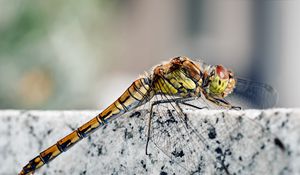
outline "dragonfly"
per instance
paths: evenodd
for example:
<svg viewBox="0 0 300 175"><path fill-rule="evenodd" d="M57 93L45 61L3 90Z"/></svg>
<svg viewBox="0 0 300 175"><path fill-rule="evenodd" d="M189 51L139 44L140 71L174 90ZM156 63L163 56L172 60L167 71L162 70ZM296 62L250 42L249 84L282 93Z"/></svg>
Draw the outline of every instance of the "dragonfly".
<svg viewBox="0 0 300 175"><path fill-rule="evenodd" d="M150 155L148 148L150 140L166 155L181 167L187 171L187 174L204 174L216 169L222 174L236 174L247 166L253 166L249 160L249 156L225 158L233 154L233 150L238 144L226 144L229 140L233 140L233 136L237 128L243 123L252 123L253 134L262 133L266 133L260 125L249 119L239 118L234 122L236 126L226 128L216 131L219 133L227 133L227 141L215 140L216 134L213 125L222 118L209 121L207 120L200 123L200 128L195 127L188 118L183 108L185 106L200 110L208 107L195 104L194 102L202 100L209 106L209 103L221 108L238 110L242 107L232 105L227 99L233 97L240 100L251 102L255 108L265 108L272 107L276 102L277 98L276 91L270 86L266 84L254 82L236 77L233 72L221 65L209 65L200 60L196 61L184 56L179 56L154 67L151 73L146 74L133 82L120 97L104 110L92 119L78 128L43 151L24 166L19 175L27 175L32 174L44 165L48 163L99 128L107 124L113 120L124 114L137 109L142 106L147 109L149 116L147 121L145 154ZM261 149L267 145L275 147L278 152L271 153L271 160L275 160L273 156L277 156L276 159L280 159L285 149L284 144L276 137L268 134L265 140L258 144L250 141L245 143L239 141L239 144L249 145L253 152ZM239 132L236 132L235 139L246 137ZM229 160L237 163L230 167L226 162Z"/></svg>

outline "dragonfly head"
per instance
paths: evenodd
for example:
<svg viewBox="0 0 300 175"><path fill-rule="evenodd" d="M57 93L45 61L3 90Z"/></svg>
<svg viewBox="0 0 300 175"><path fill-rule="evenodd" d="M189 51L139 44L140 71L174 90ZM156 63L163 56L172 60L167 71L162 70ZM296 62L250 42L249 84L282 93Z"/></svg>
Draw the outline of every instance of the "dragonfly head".
<svg viewBox="0 0 300 175"><path fill-rule="evenodd" d="M208 80L206 91L208 94L220 97L225 97L232 92L235 86L236 80L234 79L234 75L232 71L227 69L221 65L216 65L218 66L214 66L207 78Z"/></svg>

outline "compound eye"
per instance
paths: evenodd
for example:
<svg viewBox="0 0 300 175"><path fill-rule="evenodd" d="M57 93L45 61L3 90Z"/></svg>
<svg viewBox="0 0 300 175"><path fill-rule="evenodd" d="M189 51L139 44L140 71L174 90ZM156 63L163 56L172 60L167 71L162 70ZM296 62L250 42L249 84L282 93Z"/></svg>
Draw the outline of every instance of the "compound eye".
<svg viewBox="0 0 300 175"><path fill-rule="evenodd" d="M225 68L221 65L217 65L216 67L216 71L217 75L221 78L219 79L228 79L229 78L229 74L226 68Z"/></svg>

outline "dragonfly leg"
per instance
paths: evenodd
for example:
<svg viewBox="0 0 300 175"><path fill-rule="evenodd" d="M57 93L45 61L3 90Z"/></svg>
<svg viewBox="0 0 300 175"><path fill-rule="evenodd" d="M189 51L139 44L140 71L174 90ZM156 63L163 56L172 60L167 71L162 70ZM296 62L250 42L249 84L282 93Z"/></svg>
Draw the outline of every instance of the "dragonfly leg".
<svg viewBox="0 0 300 175"><path fill-rule="evenodd" d="M150 110L150 114L148 122L147 126L148 124L147 134L147 138L145 152L146 155L151 155L149 154L148 153L148 146L150 138L150 134L151 122L153 114L152 110L153 111L154 102L153 104L152 102Z"/></svg>
<svg viewBox="0 0 300 175"><path fill-rule="evenodd" d="M195 99L191 99L185 100L186 99L180 100L180 99L177 101L175 101L179 104L180 103L185 105L188 106L198 109L208 109L208 107L207 106L201 107L187 103L187 101L190 101Z"/></svg>
<svg viewBox="0 0 300 175"><path fill-rule="evenodd" d="M205 95L205 98L215 104L219 106L225 107L231 109L241 110L241 107L239 106L235 106L231 105L228 101L223 98L217 98L207 95Z"/></svg>

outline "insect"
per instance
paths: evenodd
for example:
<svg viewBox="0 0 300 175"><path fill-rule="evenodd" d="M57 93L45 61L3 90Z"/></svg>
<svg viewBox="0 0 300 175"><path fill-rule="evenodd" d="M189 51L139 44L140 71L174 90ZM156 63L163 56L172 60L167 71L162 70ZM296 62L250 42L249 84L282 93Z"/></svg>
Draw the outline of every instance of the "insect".
<svg viewBox="0 0 300 175"><path fill-rule="evenodd" d="M175 160L184 167L188 167L190 173L199 170L199 162L203 161L202 159L208 159L215 160L212 156L202 157L195 157L197 150L204 152L211 144L206 141L204 137L189 125L189 121L183 111L181 105L188 106L199 109L204 108L190 103L196 99L201 98L218 106L229 109L240 109L240 106L234 106L225 99L228 95L236 93L237 97L240 94L248 94L240 97L245 97L250 99L254 99L253 94L268 95L268 100L261 103L258 107L270 107L275 103L276 99L274 95L274 91L270 86L262 84L250 82L242 79L237 79L232 71L220 65L215 66L206 64L201 61L194 61L186 57L182 56L171 59L170 61L154 67L152 73L144 76L134 81L119 98L98 115L42 152L28 163L19 174L24 175L32 174L38 169L51 161L97 129L125 113L133 110L150 102L149 114L150 116L147 123L147 140L145 152L148 156L148 144L151 139L167 156L175 159L189 152L195 152L194 157L189 160L193 163L189 163L187 159L183 160ZM194 140L195 145L189 146L180 145L179 137L170 138L169 132L161 132L163 128L168 128L168 127L184 133L181 139L190 140ZM226 154L226 151L218 150L216 147L215 151L220 154L219 159L219 165L226 174L231 174L222 159L222 154ZM169 116L164 118L160 113L160 108L166 105L168 106L168 114L162 114ZM169 138L163 141L159 139L163 136ZM208 137L214 137L213 133ZM179 148L185 148L184 152ZM171 143L163 143L169 141Z"/></svg>

